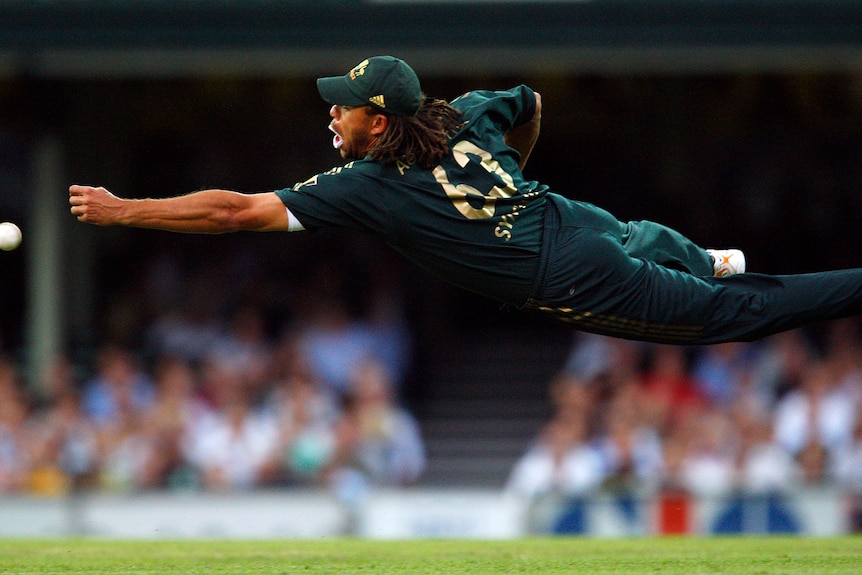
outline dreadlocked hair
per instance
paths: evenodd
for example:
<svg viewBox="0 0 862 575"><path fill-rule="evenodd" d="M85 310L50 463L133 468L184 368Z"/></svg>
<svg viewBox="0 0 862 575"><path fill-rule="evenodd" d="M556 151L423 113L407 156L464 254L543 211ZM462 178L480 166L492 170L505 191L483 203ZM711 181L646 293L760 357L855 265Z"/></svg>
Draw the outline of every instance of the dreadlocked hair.
<svg viewBox="0 0 862 575"><path fill-rule="evenodd" d="M442 157L449 153L449 139L463 125L461 121L461 112L451 106L444 99L433 99L423 95L419 109L414 116L402 116L388 115L388 128L374 143L367 152L372 159L386 163L399 161L429 169L438 164Z"/></svg>

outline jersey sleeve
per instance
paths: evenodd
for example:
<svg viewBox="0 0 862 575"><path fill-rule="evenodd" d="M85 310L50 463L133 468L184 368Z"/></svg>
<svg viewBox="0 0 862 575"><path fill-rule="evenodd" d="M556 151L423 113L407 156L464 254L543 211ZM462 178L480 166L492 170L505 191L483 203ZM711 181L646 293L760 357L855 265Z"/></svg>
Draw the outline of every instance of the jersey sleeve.
<svg viewBox="0 0 862 575"><path fill-rule="evenodd" d="M345 228L364 231L373 231L386 233L387 221L384 210L375 199L371 182L349 164L314 176L306 181L275 192L304 228L311 231L322 228L331 227Z"/></svg>
<svg viewBox="0 0 862 575"><path fill-rule="evenodd" d="M532 119L536 109L536 99L534 90L523 84L508 90L502 91L477 90L466 93L452 101L451 105L462 112L465 120L480 116L486 116L494 122L500 131L504 132L528 122Z"/></svg>

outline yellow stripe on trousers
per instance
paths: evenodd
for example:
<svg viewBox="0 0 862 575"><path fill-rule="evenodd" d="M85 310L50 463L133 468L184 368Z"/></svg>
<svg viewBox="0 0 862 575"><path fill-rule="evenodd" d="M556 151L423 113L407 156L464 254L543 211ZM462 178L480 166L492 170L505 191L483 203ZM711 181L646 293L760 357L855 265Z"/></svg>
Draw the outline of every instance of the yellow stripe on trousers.
<svg viewBox="0 0 862 575"><path fill-rule="evenodd" d="M603 315L561 307L557 308L544 306L533 300L529 300L525 307L554 315L558 320L573 324L587 331L600 331L615 336L642 339L651 339L671 341L678 343L693 343L698 341L703 330L703 326L687 326L658 324L607 315Z"/></svg>

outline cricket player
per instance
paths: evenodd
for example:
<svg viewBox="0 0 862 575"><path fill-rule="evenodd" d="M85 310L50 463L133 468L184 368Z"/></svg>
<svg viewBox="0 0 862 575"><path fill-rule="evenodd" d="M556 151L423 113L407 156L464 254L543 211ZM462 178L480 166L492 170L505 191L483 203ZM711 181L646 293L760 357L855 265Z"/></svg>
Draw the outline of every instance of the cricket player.
<svg viewBox="0 0 862 575"><path fill-rule="evenodd" d="M100 187L70 186L71 211L80 221L100 225L123 225L181 232L220 233L242 230L295 231L339 227L377 235L412 261L453 284L522 309L539 311L584 331L630 339L673 344L707 344L758 339L777 332L862 312L862 269L780 276L746 273L744 256L737 250L705 250L668 227L650 221L621 222L601 208L554 193L547 186L525 178L522 172L540 132L541 95L523 85L504 91L472 91L449 103L423 95L416 74L406 62L390 56L375 56L362 61L345 75L317 79L318 91L329 105L334 146L347 163L279 191L247 194L224 190L206 190L176 197L155 199L122 199Z"/></svg>

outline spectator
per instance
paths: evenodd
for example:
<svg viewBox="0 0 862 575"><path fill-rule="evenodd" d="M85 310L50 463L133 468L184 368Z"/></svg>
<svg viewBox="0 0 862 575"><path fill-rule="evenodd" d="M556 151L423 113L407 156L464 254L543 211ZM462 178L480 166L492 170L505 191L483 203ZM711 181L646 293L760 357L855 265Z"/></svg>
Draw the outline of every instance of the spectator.
<svg viewBox="0 0 862 575"><path fill-rule="evenodd" d="M368 327L373 335L372 344L372 356L385 365L393 385L399 391L406 374L409 370L413 349L412 335L405 319L404 289L392 275L393 262L378 259L372 274L373 282L370 304L366 315Z"/></svg>
<svg viewBox="0 0 862 575"><path fill-rule="evenodd" d="M14 493L24 489L30 468L30 460L25 427L29 410L29 405L21 389L17 365L12 358L0 356L0 493Z"/></svg>
<svg viewBox="0 0 862 575"><path fill-rule="evenodd" d="M776 402L790 391L797 388L807 365L811 363L817 355L811 343L803 330L793 330L772 336L764 340L762 349L752 367L752 384L744 392L747 396L745 401L765 414L770 413L774 408Z"/></svg>
<svg viewBox="0 0 862 575"><path fill-rule="evenodd" d="M147 447L140 453L143 460L139 472L139 486L143 488L185 488L197 486L190 467L183 458L183 449L189 439L189 431L194 422L199 421L207 412L206 407L197 395L198 381L197 373L188 360L182 357L167 356L159 358L154 371L156 392L156 399L152 406L142 417L144 439Z"/></svg>
<svg viewBox="0 0 862 575"><path fill-rule="evenodd" d="M376 361L368 360L358 366L353 375L351 387L353 392L345 397L344 412L336 427L336 445L329 473L332 486L338 494L345 483L353 484L358 472L363 477L366 484L403 487L416 484L425 468L425 453L418 423L410 413L394 401L392 381L384 366Z"/></svg>
<svg viewBox="0 0 862 575"><path fill-rule="evenodd" d="M118 409L109 421L103 421L98 429L98 459L99 463L98 484L102 489L113 491L133 491L144 487L141 480L146 461L151 457L153 447L147 440L142 423L142 414L132 410L127 402L119 402Z"/></svg>
<svg viewBox="0 0 862 575"><path fill-rule="evenodd" d="M345 303L337 301L313 301L299 331L299 343L301 351L307 359L312 374L332 392L338 395L350 393L351 377L363 361L374 356L374 338L369 326L362 320L351 317Z"/></svg>
<svg viewBox="0 0 862 575"><path fill-rule="evenodd" d="M274 417L266 412L254 410L251 404L247 384L242 372L210 359L206 369L209 390L210 410L196 421L190 430L189 439L185 447L185 455L190 463L198 470L201 484L205 489L220 491L245 490L259 486L265 477L266 465L271 461L278 444L278 429Z"/></svg>
<svg viewBox="0 0 862 575"><path fill-rule="evenodd" d="M801 474L801 485L807 487L821 487L833 483L834 477L834 466L832 461L831 454L821 442L810 438L809 441L801 448L796 457Z"/></svg>
<svg viewBox="0 0 862 575"><path fill-rule="evenodd" d="M266 391L261 388L266 384L268 373L272 360L272 345L267 338L266 321L262 310L253 306L244 306L234 312L229 323L229 329L216 339L205 353L206 357L213 356L219 361L226 363L243 372L252 397L258 397Z"/></svg>
<svg viewBox="0 0 862 575"><path fill-rule="evenodd" d="M83 393L83 405L85 413L100 427L109 425L119 420L122 415L139 416L151 407L155 397L152 378L144 372L131 352L124 348L108 344L100 350L97 357L96 375L85 383Z"/></svg>
<svg viewBox="0 0 862 575"><path fill-rule="evenodd" d="M857 318L847 318L846 320L830 322L826 350L826 359L832 368L836 386L858 407L862 402L862 336L859 331L859 322Z"/></svg>
<svg viewBox="0 0 862 575"><path fill-rule="evenodd" d="M572 345L563 368L564 372L585 380L593 379L607 374L615 369L632 370L637 371L641 369L640 363L643 358L643 352L647 349L647 345L640 342L615 338L586 332L576 332Z"/></svg>
<svg viewBox="0 0 862 575"><path fill-rule="evenodd" d="M212 271L200 272L185 283L173 275L178 273L176 262L166 260L157 264L165 267L160 270L167 273L154 274L153 281L162 281L168 278L164 291L170 294L169 303L145 331L145 338L149 353L154 356L173 356L182 357L193 362L203 361L205 357L219 341L223 334L223 327L217 312L219 300L222 294L219 290L219 282ZM182 301L174 301L175 294L180 292L186 294Z"/></svg>
<svg viewBox="0 0 862 575"><path fill-rule="evenodd" d="M404 325L401 308L391 290L383 281L372 281L370 297L364 299L351 285L347 262L338 267L331 262L318 262L309 274L308 281L297 299L302 302L299 316L292 326L297 336L300 351L306 357L311 374L332 392L339 395L349 392L353 374L364 361L371 359L384 363L392 385L397 392L410 355L410 341Z"/></svg>
<svg viewBox="0 0 862 575"><path fill-rule="evenodd" d="M644 402L642 408L649 424L657 430L662 438L671 435L679 420L686 417L689 412L703 410L708 402L697 386L688 369L686 350L679 346L657 345L653 346L650 367L644 375L641 383Z"/></svg>
<svg viewBox="0 0 862 575"><path fill-rule="evenodd" d="M848 393L836 384L833 372L827 364L822 361L814 361L805 370L798 388L790 392L777 404L775 412L775 429L776 441L793 456L797 456L813 441L819 443L829 451L837 450L845 446L851 439L856 417L856 409Z"/></svg>
<svg viewBox="0 0 862 575"><path fill-rule="evenodd" d="M719 496L729 494L735 486L736 473L735 454L736 438L725 411L718 408L712 408L705 412L690 415L678 429L675 437L669 439L670 448L675 450L674 456L675 460L671 468L676 475L670 479L672 483L695 495L702 496Z"/></svg>
<svg viewBox="0 0 862 575"><path fill-rule="evenodd" d="M854 431L852 440L837 452L835 459L836 464L835 469L836 478L841 486L846 488L856 495L862 495L862 418L857 418L854 427Z"/></svg>
<svg viewBox="0 0 862 575"><path fill-rule="evenodd" d="M552 381L549 387L550 397L553 413L553 419L566 421L570 419L574 420L573 425L577 426L583 421L587 427L586 432L591 438L596 428L601 424L600 409L598 409L598 395L601 385L598 379L587 380L573 375L566 370L562 370Z"/></svg>
<svg viewBox="0 0 862 575"><path fill-rule="evenodd" d="M753 348L750 344L734 342L710 346L701 349L692 369L694 379L699 387L702 394L714 405L721 407L727 407L737 400L739 391L745 384L746 379L750 376Z"/></svg>
<svg viewBox="0 0 862 575"><path fill-rule="evenodd" d="M734 421L740 443L738 458L738 483L740 488L747 493L765 495L786 492L795 487L799 480L799 470L793 458L774 441L772 422L758 413L741 413Z"/></svg>
<svg viewBox="0 0 862 575"><path fill-rule="evenodd" d="M635 383L616 389L616 394L608 403L602 433L598 440L598 444L604 463L606 476L605 485L608 489L623 490L636 486L645 487L657 487L661 481L664 465L660 438L657 430L649 425L645 419L642 407L643 402L639 385Z"/></svg>
<svg viewBox="0 0 862 575"><path fill-rule="evenodd" d="M53 404L55 398L71 391L79 392L80 375L78 369L68 356L64 354L60 354L44 366L37 383L37 390L40 400L44 399L49 405Z"/></svg>
<svg viewBox="0 0 862 575"><path fill-rule="evenodd" d="M45 406L30 421L32 444L31 449L33 465L30 473L28 491L40 495L61 495L73 490L79 490L92 484L98 463L96 427L86 417L82 409L79 392L74 385L57 385L52 387Z"/></svg>
<svg viewBox="0 0 862 575"><path fill-rule="evenodd" d="M272 480L305 481L316 479L331 456L334 445L333 426L339 414L335 398L324 390L311 374L293 339L284 338L274 355L272 391L267 399L265 408L277 422L279 435L279 447L267 469Z"/></svg>
<svg viewBox="0 0 862 575"><path fill-rule="evenodd" d="M549 495L559 495L565 497L589 495L600 488L604 478L603 462L599 453L589 442L587 422L582 417L572 416L555 418L547 424L533 446L519 459L509 477L506 488L510 492L533 499Z"/></svg>

